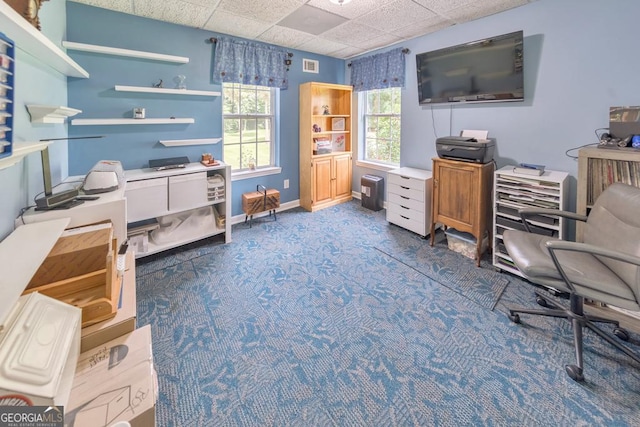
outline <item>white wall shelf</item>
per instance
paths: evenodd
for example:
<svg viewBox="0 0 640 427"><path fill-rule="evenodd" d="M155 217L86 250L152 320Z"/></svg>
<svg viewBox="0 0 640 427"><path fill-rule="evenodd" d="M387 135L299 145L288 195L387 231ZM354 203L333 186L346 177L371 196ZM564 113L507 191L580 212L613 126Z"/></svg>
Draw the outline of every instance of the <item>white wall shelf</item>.
<svg viewBox="0 0 640 427"><path fill-rule="evenodd" d="M177 95L205 96L210 96L214 97L222 95L221 93L216 91L192 90L149 87L126 86L120 85L115 85L115 91L128 92L151 93L157 93Z"/></svg>
<svg viewBox="0 0 640 427"><path fill-rule="evenodd" d="M0 27L7 36L14 41L16 47L44 63L62 74L73 77L84 78L89 78L89 73L81 67L56 45L39 31L29 23L5 2L0 2Z"/></svg>
<svg viewBox="0 0 640 427"><path fill-rule="evenodd" d="M172 140L159 140L159 143L167 147L172 146L186 146L203 145L216 144L220 142L223 138L208 138L204 139L194 139Z"/></svg>
<svg viewBox="0 0 640 427"><path fill-rule="evenodd" d="M22 160L26 156L34 152L41 151L49 145L49 142L40 142L34 143L22 142L14 142L12 155L4 158L0 159L0 170L10 167L16 164Z"/></svg>
<svg viewBox="0 0 640 427"><path fill-rule="evenodd" d="M110 119L73 119L71 122L72 125L128 125L173 124L190 124L195 123L195 119L191 118L166 118L130 119L125 118L115 119Z"/></svg>
<svg viewBox="0 0 640 427"><path fill-rule="evenodd" d="M67 117L75 116L83 111L71 108L63 106L55 106L45 105L31 104L26 106L30 114L32 123L63 123Z"/></svg>
<svg viewBox="0 0 640 427"><path fill-rule="evenodd" d="M67 41L63 41L62 45L68 49L109 55L131 57L166 62L185 64L189 62L189 57L184 57L164 54L126 49L95 45Z"/></svg>

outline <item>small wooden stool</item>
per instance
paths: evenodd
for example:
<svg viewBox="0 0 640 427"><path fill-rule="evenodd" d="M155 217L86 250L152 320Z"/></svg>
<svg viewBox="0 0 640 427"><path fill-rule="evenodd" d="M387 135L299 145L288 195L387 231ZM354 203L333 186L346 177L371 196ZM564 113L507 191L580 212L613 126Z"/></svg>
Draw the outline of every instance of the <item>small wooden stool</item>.
<svg viewBox="0 0 640 427"><path fill-rule="evenodd" d="M254 214L268 211L270 217L273 212L274 220L277 220L276 214L276 210L280 205L280 195L278 190L274 189L268 189L261 185L257 185L257 190L254 192L250 192L242 194L242 208L245 214L245 224L249 218L250 229L251 227Z"/></svg>

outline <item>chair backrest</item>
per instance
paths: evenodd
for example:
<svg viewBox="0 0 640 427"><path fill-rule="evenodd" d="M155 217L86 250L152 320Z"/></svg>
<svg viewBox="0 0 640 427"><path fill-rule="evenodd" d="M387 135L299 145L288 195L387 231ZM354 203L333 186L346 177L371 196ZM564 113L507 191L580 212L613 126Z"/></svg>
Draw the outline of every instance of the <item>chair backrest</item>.
<svg viewBox="0 0 640 427"><path fill-rule="evenodd" d="M640 188L620 183L614 183L608 187L598 198L589 213L584 232L583 242L640 257ZM604 258L599 259L630 286L636 296L640 296L640 269L636 266Z"/></svg>

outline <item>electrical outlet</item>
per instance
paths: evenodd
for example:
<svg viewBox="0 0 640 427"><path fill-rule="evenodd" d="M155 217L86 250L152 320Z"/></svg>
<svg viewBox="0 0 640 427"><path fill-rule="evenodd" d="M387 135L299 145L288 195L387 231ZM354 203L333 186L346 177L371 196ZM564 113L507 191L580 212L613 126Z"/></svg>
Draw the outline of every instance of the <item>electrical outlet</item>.
<svg viewBox="0 0 640 427"><path fill-rule="evenodd" d="M289 187L289 179L285 179L284 182L284 189L288 189Z"/></svg>

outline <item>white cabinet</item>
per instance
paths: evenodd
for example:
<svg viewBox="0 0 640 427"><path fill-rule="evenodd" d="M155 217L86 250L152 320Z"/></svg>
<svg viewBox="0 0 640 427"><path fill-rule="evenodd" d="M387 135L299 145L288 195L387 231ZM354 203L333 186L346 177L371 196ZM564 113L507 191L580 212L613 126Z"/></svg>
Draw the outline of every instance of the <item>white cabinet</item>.
<svg viewBox="0 0 640 427"><path fill-rule="evenodd" d="M389 171L387 177L387 221L414 232L422 236L427 236L431 220L432 171L404 167L395 170Z"/></svg>
<svg viewBox="0 0 640 427"><path fill-rule="evenodd" d="M156 171L152 169L126 170L125 175L127 181L125 195L127 202L127 218L130 242L136 251L136 257L142 257L181 245L219 234L224 234L226 243L231 241L231 225L227 220L231 215L231 167L221 162L219 166L207 167L199 163L190 163L184 168ZM187 227L191 222L194 226Z"/></svg>
<svg viewBox="0 0 640 427"><path fill-rule="evenodd" d="M547 171L541 176L524 175L513 172L514 166L507 166L495 171L494 182L493 265L497 268L522 276L507 252L503 242L503 234L505 230L512 229L525 230L517 209L528 207L562 210L568 210L568 172ZM566 219L552 216L540 215L531 218L531 231L541 234L565 239L567 234Z"/></svg>

